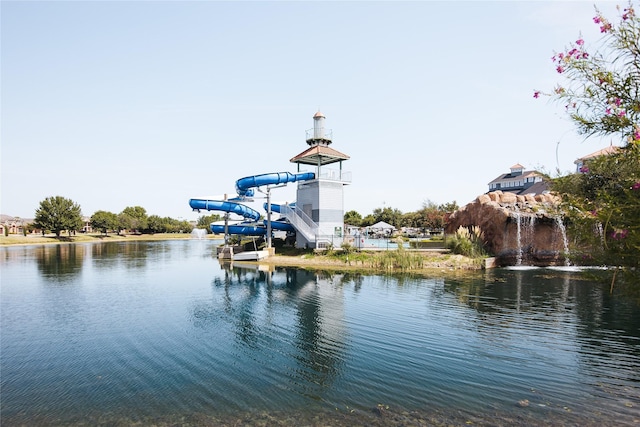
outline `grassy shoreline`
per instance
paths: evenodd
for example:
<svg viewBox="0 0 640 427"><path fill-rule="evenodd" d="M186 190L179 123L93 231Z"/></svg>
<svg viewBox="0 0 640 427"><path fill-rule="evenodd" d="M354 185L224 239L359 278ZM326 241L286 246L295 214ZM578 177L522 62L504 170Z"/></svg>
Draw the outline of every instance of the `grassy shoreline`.
<svg viewBox="0 0 640 427"><path fill-rule="evenodd" d="M18 235L0 236L0 246L21 245L79 243L125 241L158 241L162 240L191 239L190 233L169 233L147 234L136 235L132 234L123 235L111 234L106 235L102 234L78 234L71 236L63 234L58 239L54 234L40 235ZM208 235L207 238L213 240L222 239L222 236L212 235Z"/></svg>
<svg viewBox="0 0 640 427"><path fill-rule="evenodd" d="M402 273L431 276L437 274L456 272L469 272L482 270L482 260L476 260L459 255L440 252L421 252L414 255L421 257L420 265L407 268L391 265L382 266L377 258L385 255L380 252L369 252L363 251L358 259L350 259L321 254L303 255L284 255L276 253L276 255L254 263L259 265L300 267L306 269L318 271L336 271L358 273L380 273L384 274L397 273Z"/></svg>
<svg viewBox="0 0 640 427"><path fill-rule="evenodd" d="M406 251L406 255L414 258L419 257L419 266L408 268L403 268L390 264L382 265L379 258L384 256L389 251L364 251L347 256L335 254L330 255L283 248L283 251L277 250L275 255L257 262L247 262L258 265L298 267L318 271L341 271L369 273L406 273L427 275L440 274L449 272L474 271L480 270L482 265L481 260L451 254L446 251L430 250L424 251ZM18 235L0 236L0 247L27 245L58 244L131 241L187 240L192 238L190 233L161 233L157 234L127 235L77 234L73 236L62 236L58 238L54 235L30 235L26 236ZM206 240L223 240L221 235L207 235Z"/></svg>

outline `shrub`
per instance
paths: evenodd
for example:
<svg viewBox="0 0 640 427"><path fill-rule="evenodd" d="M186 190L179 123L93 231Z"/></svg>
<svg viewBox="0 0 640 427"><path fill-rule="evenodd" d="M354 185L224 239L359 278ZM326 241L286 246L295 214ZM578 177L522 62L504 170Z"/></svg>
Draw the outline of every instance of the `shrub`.
<svg viewBox="0 0 640 427"><path fill-rule="evenodd" d="M343 241L341 248L344 254L349 254L355 251L355 247L351 245L348 241Z"/></svg>
<svg viewBox="0 0 640 427"><path fill-rule="evenodd" d="M453 254L458 254L473 258L485 257L487 254L484 248L484 242L483 244L484 237L480 227L476 226L471 227L471 229L461 226L460 226L456 232L447 242L447 246Z"/></svg>

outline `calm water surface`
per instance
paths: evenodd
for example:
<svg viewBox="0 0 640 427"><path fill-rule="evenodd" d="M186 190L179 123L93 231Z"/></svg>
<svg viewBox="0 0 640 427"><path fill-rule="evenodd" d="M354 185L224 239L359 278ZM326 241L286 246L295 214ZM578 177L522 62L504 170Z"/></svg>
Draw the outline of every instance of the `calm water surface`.
<svg viewBox="0 0 640 427"><path fill-rule="evenodd" d="M319 274L291 268L263 272L252 266L223 266L213 257L215 241L181 241L28 246L0 248L1 382L1 425L396 425L640 425L640 307L619 295L609 293L609 284L576 272L494 270L460 278Z"/></svg>

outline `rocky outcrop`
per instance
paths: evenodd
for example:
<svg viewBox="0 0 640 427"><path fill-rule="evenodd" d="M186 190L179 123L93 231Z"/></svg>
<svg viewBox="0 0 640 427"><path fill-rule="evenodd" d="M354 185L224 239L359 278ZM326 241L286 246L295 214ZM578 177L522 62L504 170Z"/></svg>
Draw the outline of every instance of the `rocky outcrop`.
<svg viewBox="0 0 640 427"><path fill-rule="evenodd" d="M496 256L498 265L552 265L564 263L565 241L564 231L558 211L559 198L552 194L526 195L522 196L500 191L496 191L478 196L475 200L452 214L447 225L447 233L453 233L461 226L466 227L479 226L483 233L485 245L488 251Z"/></svg>

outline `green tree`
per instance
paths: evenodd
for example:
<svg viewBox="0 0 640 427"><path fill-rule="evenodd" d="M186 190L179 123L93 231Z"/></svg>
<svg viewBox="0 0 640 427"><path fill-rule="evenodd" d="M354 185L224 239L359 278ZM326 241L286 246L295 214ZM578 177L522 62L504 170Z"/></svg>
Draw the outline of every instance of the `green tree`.
<svg viewBox="0 0 640 427"><path fill-rule="evenodd" d="M174 232L180 233L191 232L193 228L193 227L192 223L186 220L178 220L176 223L176 229Z"/></svg>
<svg viewBox="0 0 640 427"><path fill-rule="evenodd" d="M434 202L427 200L422 204L422 208L417 212L417 221L418 227L422 228L424 231L428 229L434 230L435 229L440 229L444 227L444 220L445 214Z"/></svg>
<svg viewBox="0 0 640 427"><path fill-rule="evenodd" d="M59 238L62 231L67 230L70 234L81 228L83 223L81 213L81 209L79 205L71 200L60 196L54 196L41 201L39 207L35 212L35 222L40 229L53 231Z"/></svg>
<svg viewBox="0 0 640 427"><path fill-rule="evenodd" d="M459 206L455 200L454 201L439 205L438 209L447 214L451 214L459 209Z"/></svg>
<svg viewBox="0 0 640 427"><path fill-rule="evenodd" d="M150 215L147 220L147 227L144 231L152 234L157 233L161 233L166 232L167 226L167 221L157 215Z"/></svg>
<svg viewBox="0 0 640 427"><path fill-rule="evenodd" d="M400 210L389 207L385 207L383 208L378 208L374 209L373 214L375 218L375 223L382 221L394 226L394 227L399 228L403 225L402 223L403 215Z"/></svg>
<svg viewBox="0 0 640 427"><path fill-rule="evenodd" d="M402 224L403 223L405 227L417 228L421 228L421 225L420 216L418 212L407 212L403 214Z"/></svg>
<svg viewBox="0 0 640 427"><path fill-rule="evenodd" d="M363 219L361 214L354 210L350 210L344 214L344 223L354 226L359 227L361 224Z"/></svg>
<svg viewBox="0 0 640 427"><path fill-rule="evenodd" d="M196 225L197 228L206 229L207 233L211 233L210 226L210 224L213 222L219 221L223 218L218 214L212 214L208 215L203 215L198 218Z"/></svg>
<svg viewBox="0 0 640 427"><path fill-rule="evenodd" d="M551 187L562 196L562 209L569 223L569 230L577 243L578 249L591 258L587 261L622 267L637 274L640 260L640 152L640 21L631 1L625 9L619 8L619 20L614 24L597 10L593 21L598 25L603 36L594 51L589 52L584 40L580 38L563 51L554 55L553 60L557 71L563 79L548 96L564 105L569 116L576 125L579 133L588 136L618 135L623 145L616 153L598 157L587 163L581 173L554 179ZM539 97L542 92L537 90L533 97Z"/></svg>
<svg viewBox="0 0 640 427"><path fill-rule="evenodd" d="M135 206L133 207L127 207L123 210L119 216L120 225L121 229L141 231L147 229L147 223L148 219L147 214L145 209L139 206Z"/></svg>
<svg viewBox="0 0 640 427"><path fill-rule="evenodd" d="M367 227L372 225L376 223L376 217L372 214L368 214L362 219L360 227Z"/></svg>
<svg viewBox="0 0 640 427"><path fill-rule="evenodd" d="M189 221L183 220L179 220L168 217L164 217L163 220L165 228L165 232L172 233L182 233L189 232L193 229L193 225Z"/></svg>
<svg viewBox="0 0 640 427"><path fill-rule="evenodd" d="M404 225L417 228L421 228L423 231L430 230L436 230L444 228L450 214L460 208L455 201L439 205L429 200L423 202L421 209L415 212L407 213L404 216Z"/></svg>
<svg viewBox="0 0 640 427"><path fill-rule="evenodd" d="M94 229L102 231L106 236L109 230L113 230L118 228L118 216L111 212L101 210L96 212L91 216L90 223Z"/></svg>
<svg viewBox="0 0 640 427"><path fill-rule="evenodd" d="M594 263L640 269L640 144L630 144L612 154L600 156L589 161L581 173L557 178L552 183L553 189L562 196L563 207L572 232L576 240L573 256L576 261L582 263Z"/></svg>
<svg viewBox="0 0 640 427"><path fill-rule="evenodd" d="M118 225L117 227L119 235L122 230L132 230L133 228L133 218L130 216L123 213L121 213L117 215L118 219Z"/></svg>

